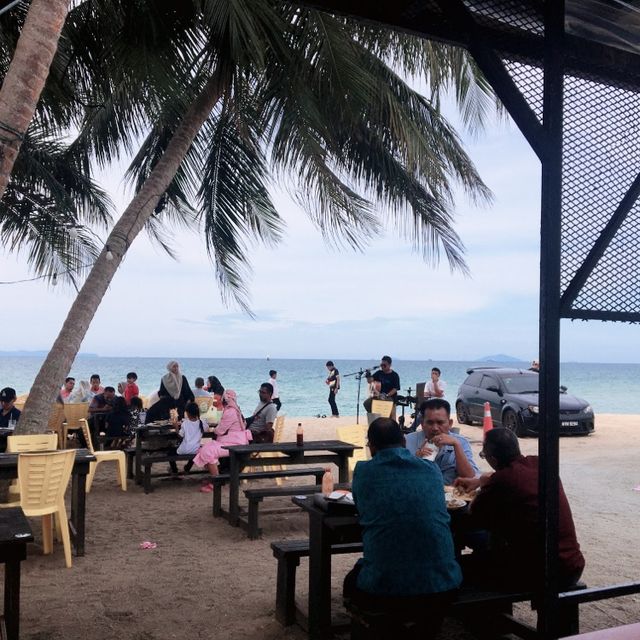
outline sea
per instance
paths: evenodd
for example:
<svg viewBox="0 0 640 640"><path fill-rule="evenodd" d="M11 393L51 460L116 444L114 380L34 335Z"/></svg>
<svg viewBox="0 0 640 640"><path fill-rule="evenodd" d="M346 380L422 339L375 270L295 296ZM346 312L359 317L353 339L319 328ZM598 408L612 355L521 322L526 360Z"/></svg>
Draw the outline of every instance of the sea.
<svg viewBox="0 0 640 640"><path fill-rule="evenodd" d="M325 383L327 373L324 359L236 359L184 358L179 360L183 371L192 385L196 377L217 376L225 387L237 391L240 406L245 414L250 413L257 404L259 385L269 379L269 369L276 369L282 407L281 412L293 416L330 416L330 409L327 401L328 389ZM640 414L640 364L580 363L561 363L561 384L568 388L568 393L587 400L596 413ZM88 380L91 374L97 373L101 376L102 384L117 387L117 382L125 380L127 372L136 371L141 394L146 395L158 389L161 377L166 371L167 358L141 357L103 357L91 355L79 355L75 361L69 374L79 380ZM497 363L462 361L436 361L394 360L393 366L400 376L402 395L414 395L416 383L428 380L431 367L436 366L442 370L442 379L447 382L446 397L454 404L458 388L466 376L467 369L474 366L514 366L526 369L530 363ZM359 391L361 403L366 397L367 383L358 374L365 369L377 365L379 361L353 360L333 360L343 379L337 401L341 415L355 415ZM0 356L0 388L7 386L15 388L18 394L27 393L31 387L45 356L13 356Z"/></svg>

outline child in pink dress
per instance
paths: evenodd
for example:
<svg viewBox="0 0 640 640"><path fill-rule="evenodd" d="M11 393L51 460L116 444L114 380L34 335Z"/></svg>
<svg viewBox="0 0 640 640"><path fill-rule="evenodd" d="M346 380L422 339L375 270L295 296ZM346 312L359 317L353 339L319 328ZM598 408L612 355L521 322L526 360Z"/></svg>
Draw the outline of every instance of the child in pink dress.
<svg viewBox="0 0 640 640"><path fill-rule="evenodd" d="M228 451L222 447L230 445L247 445L253 438L250 430L246 429L246 424L237 403L237 395L235 391L227 389L222 396L223 412L218 426L213 429L217 438L208 442L200 448L194 459L194 463L199 466L206 466L212 476L218 475L218 463L220 458L230 455ZM201 488L208 493L212 490L213 486L209 484Z"/></svg>

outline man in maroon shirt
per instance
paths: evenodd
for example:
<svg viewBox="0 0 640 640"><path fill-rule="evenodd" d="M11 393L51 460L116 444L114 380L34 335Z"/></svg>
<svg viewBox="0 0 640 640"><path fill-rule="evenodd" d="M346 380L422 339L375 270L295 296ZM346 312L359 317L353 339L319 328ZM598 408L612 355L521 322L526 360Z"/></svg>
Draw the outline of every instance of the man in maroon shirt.
<svg viewBox="0 0 640 640"><path fill-rule="evenodd" d="M512 431L502 428L495 428L487 433L483 448L484 456L495 472L484 474L479 478L458 478L454 483L468 491L481 487L480 492L472 503L470 513L473 525L488 530L491 535L491 547L489 551L464 556L461 564L466 582L485 582L489 576L503 588L532 589L539 585L542 578L539 544L538 457L521 455L517 437ZM578 543L569 503L560 482L559 511L559 544L558 565L561 588L569 587L578 581L584 568L585 562Z"/></svg>

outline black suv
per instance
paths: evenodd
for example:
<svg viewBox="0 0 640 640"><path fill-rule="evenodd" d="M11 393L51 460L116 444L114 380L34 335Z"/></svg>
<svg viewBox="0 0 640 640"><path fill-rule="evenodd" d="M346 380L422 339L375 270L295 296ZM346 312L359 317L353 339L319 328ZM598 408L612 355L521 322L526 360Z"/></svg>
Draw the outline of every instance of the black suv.
<svg viewBox="0 0 640 640"><path fill-rule="evenodd" d="M531 371L507 368L478 367L467 370L468 376L459 388L456 402L457 422L470 425L474 422L482 422L484 414L484 402L490 402L493 426L501 426L511 429L519 436L536 435L538 431L538 391L539 373ZM594 414L591 406L586 401L566 393L566 388L562 387L560 393L560 433L565 435L570 434L588 434L594 431Z"/></svg>

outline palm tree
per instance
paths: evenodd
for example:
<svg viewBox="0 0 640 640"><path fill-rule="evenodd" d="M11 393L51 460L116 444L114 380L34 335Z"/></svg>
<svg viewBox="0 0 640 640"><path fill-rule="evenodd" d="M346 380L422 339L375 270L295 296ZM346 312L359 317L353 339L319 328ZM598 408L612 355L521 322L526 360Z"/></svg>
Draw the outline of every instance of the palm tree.
<svg viewBox="0 0 640 640"><path fill-rule="evenodd" d="M38 375L39 385L29 396L19 427L21 432L40 431L60 381L69 369L102 298L130 244L147 223L173 210L189 214L205 228L206 243L224 292L247 310L245 241L277 242L283 224L269 197L267 183L283 175L325 237L357 248L383 227L375 211L382 207L393 218L396 227L428 261L436 261L442 250L452 268L465 269L460 241L452 228L452 180L461 184L471 196L484 201L490 196L453 131L433 103L410 88L397 73L439 69L430 75L435 99L449 82L457 85L460 102L478 115L483 109L483 88L468 60L448 48L362 26L319 12L261 0L202 0L196 3L161 3L168 11L162 16L157 2L146 16L154 21L153 28L142 33L131 15L146 3L110 3L120 9L107 15L94 5L85 23L71 15L68 22L78 30L66 40L79 42L82 29L102 34L81 51L72 51L68 73L78 75L90 96L85 102L100 106L86 109L74 151L82 150L107 163L125 148L131 148L143 130L148 133L128 172L138 192L113 229L69 312L61 331ZM128 34L130 29L138 29L133 40Z"/></svg>
<svg viewBox="0 0 640 640"><path fill-rule="evenodd" d="M2 198L9 182L12 170L26 132L32 120L42 91L49 74L49 69L55 54L60 34L69 9L69 0L32 0L24 25L9 67L4 77L0 91L0 198Z"/></svg>

